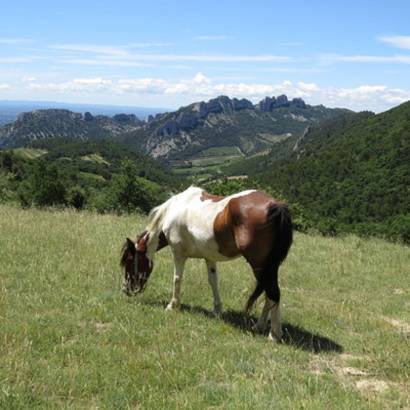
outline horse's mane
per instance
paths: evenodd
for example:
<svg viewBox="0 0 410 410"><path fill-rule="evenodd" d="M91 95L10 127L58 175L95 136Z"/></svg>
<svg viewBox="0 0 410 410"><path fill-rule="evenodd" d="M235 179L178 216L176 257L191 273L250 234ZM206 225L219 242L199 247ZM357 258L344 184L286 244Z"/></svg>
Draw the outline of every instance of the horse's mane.
<svg viewBox="0 0 410 410"><path fill-rule="evenodd" d="M156 207L151 210L148 216L148 224L146 228L146 231L151 233L151 232L155 234L159 233L162 227L163 221L165 216L168 209L169 204L172 198L172 197L167 200L167 201Z"/></svg>

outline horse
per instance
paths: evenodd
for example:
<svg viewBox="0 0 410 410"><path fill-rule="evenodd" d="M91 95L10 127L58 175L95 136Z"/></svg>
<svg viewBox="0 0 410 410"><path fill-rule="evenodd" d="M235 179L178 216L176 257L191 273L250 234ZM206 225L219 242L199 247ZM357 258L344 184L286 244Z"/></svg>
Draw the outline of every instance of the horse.
<svg viewBox="0 0 410 410"><path fill-rule="evenodd" d="M265 291L265 302L260 316L253 330L263 333L267 328L270 315L271 323L269 339L280 341L282 337L280 305L280 289L278 283L278 270L287 255L292 243L292 223L290 213L286 203L276 200L263 192L255 190L248 190L224 197L210 194L198 187L191 186L150 211L148 224L143 232L137 236L135 241L127 238L122 250L121 263L124 269L123 291L129 296L143 291L153 269L153 261L155 253L166 246L170 246L174 262L173 295L165 310L174 310L180 308L180 296L185 262L189 258L201 258L205 260L208 273L208 281L213 293L214 313L220 315L223 308L218 286L218 273L216 263L220 261L228 261L240 256L244 257L252 269L256 280L256 285L246 304L245 314L248 315L253 305L260 295Z"/></svg>

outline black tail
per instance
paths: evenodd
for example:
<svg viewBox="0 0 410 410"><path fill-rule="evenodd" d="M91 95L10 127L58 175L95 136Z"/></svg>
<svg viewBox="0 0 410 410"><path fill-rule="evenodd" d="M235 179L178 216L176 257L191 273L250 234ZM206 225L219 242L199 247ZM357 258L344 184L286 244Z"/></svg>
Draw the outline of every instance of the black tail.
<svg viewBox="0 0 410 410"><path fill-rule="evenodd" d="M287 204L283 203L276 203L271 205L268 211L268 223L272 226L274 233L273 247L262 271L257 278L257 283L255 289L249 298L246 305L245 311L249 312L257 298L265 291L268 297L276 302L279 302L280 296L280 292L277 280L278 269L280 265L286 258L293 240L293 231L291 217Z"/></svg>
<svg viewBox="0 0 410 410"><path fill-rule="evenodd" d="M278 268L281 263L285 260L293 240L293 228L290 213L287 204L283 203L278 203L271 205L268 211L268 221L272 226L274 230L274 245L268 263L270 266L276 264Z"/></svg>

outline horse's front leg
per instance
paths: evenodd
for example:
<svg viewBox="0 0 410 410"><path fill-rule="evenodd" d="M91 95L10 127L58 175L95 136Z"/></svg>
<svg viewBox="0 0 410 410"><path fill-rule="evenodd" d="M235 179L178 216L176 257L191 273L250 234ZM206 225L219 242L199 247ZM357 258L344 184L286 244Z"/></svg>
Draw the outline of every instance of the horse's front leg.
<svg viewBox="0 0 410 410"><path fill-rule="evenodd" d="M220 315L223 311L223 307L219 292L218 283L218 274L216 266L216 263L212 261L206 260L207 269L208 273L208 281L213 293L214 303L214 312L216 315Z"/></svg>
<svg viewBox="0 0 410 410"><path fill-rule="evenodd" d="M170 311L176 309L180 307L180 297L181 289L183 274L184 267L186 260L186 258L182 256L177 253L173 253L174 261L174 266L173 289L173 295L171 300L169 304L167 305L166 310Z"/></svg>

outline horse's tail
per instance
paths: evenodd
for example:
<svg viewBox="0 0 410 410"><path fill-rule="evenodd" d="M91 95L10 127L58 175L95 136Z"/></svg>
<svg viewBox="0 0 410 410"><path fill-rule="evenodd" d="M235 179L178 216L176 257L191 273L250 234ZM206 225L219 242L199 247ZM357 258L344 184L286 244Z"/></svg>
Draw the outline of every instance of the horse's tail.
<svg viewBox="0 0 410 410"><path fill-rule="evenodd" d="M273 291L273 286L277 280L277 275L279 266L286 258L293 240L293 228L290 213L287 204L283 203L275 203L269 206L267 218L268 223L272 228L274 232L273 246L271 251L264 266L258 274L256 287L248 300L244 311L249 312L258 297L265 291L267 295L270 299L275 300L275 295ZM280 292L278 286L276 291Z"/></svg>
<svg viewBox="0 0 410 410"><path fill-rule="evenodd" d="M289 209L287 203L275 203L270 206L268 212L268 221L274 229L274 242L272 251L269 257L267 269L268 268L275 264L279 267L280 265L286 258L293 240L293 227Z"/></svg>

